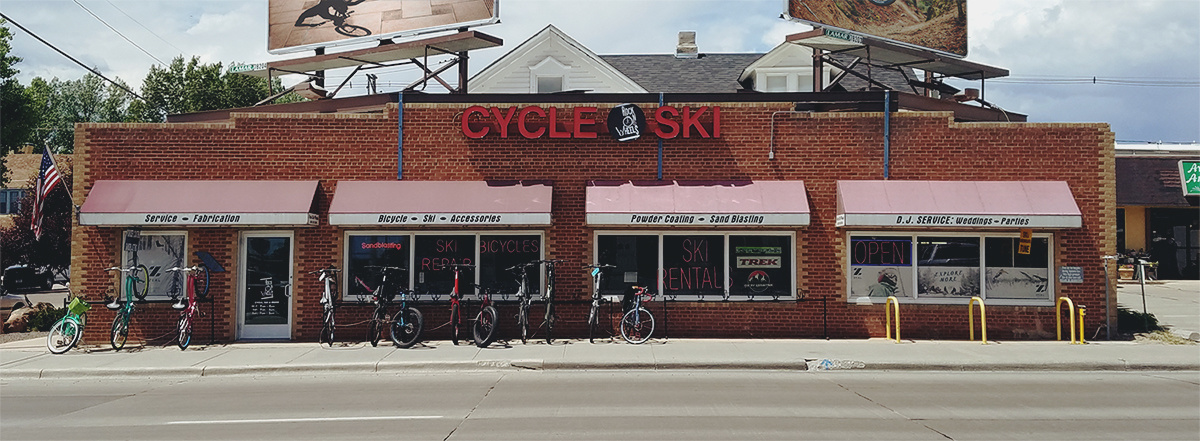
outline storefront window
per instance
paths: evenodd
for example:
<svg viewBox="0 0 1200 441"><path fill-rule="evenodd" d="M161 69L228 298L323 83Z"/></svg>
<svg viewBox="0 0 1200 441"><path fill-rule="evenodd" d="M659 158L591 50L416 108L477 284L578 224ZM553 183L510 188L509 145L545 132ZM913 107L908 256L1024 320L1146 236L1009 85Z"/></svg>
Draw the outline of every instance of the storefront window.
<svg viewBox="0 0 1200 441"><path fill-rule="evenodd" d="M370 294L356 279L361 279L374 289L381 278L378 271L371 268L377 266L391 266L408 268L410 255L409 244L410 237L406 235L361 235L359 236L350 236L347 242L348 256L345 278L348 283L347 295L343 300L366 300ZM407 279L401 280L401 286L408 288Z"/></svg>
<svg viewBox="0 0 1200 441"><path fill-rule="evenodd" d="M140 265L146 265L150 277L147 296L147 300L166 300L182 293L183 279L179 273L166 271L171 268L184 266L186 251L186 232L140 232L131 230L124 233L123 237L136 237L136 250L128 245L124 247L122 262L125 267Z"/></svg>
<svg viewBox="0 0 1200 441"><path fill-rule="evenodd" d="M1021 299L1041 299L1046 298L1050 281L1048 259L1048 238L1033 238L1029 254L1018 254L1019 239L1007 237L990 237L985 240L986 249L985 268L986 293L988 298Z"/></svg>
<svg viewBox="0 0 1200 441"><path fill-rule="evenodd" d="M688 301L749 300L789 298L794 290L794 274L795 268L791 235L685 234L611 235L602 234L597 236L598 263L617 265L616 270L609 272L602 289L603 295L620 295L631 286L647 286L660 291L667 299Z"/></svg>
<svg viewBox="0 0 1200 441"><path fill-rule="evenodd" d="M968 298L979 295L980 239L976 237L918 237L917 246L918 264L917 273L917 294L922 297Z"/></svg>
<svg viewBox="0 0 1200 441"><path fill-rule="evenodd" d="M850 235L849 270L850 283L848 301L860 301L865 298L873 298L877 301L890 296L928 303L964 302L971 297L1012 302L1018 304L1028 301L1045 302L1052 298L1053 281L1050 256L1051 242L1048 234L1032 238L1030 254L1018 254L1019 238L1009 234L992 236L967 234L938 236L893 235L864 235Z"/></svg>
<svg viewBox="0 0 1200 441"><path fill-rule="evenodd" d="M415 239L414 251L415 291L418 295L426 294L449 295L453 289L455 274L450 265L459 264L474 265L476 261L476 244L474 235L418 235ZM474 295L474 290L472 286L475 279L475 269L464 269L460 274L460 293Z"/></svg>
<svg viewBox="0 0 1200 441"><path fill-rule="evenodd" d="M729 236L729 254L730 294L731 298L741 296L752 298L769 298L776 299L789 296L791 276L794 266L791 257L790 237L779 236Z"/></svg>
<svg viewBox="0 0 1200 441"><path fill-rule="evenodd" d="M912 282L913 272L912 238L908 236L856 236L851 238L850 267L850 281L851 298L864 297L886 298L891 296L913 298Z"/></svg>
<svg viewBox="0 0 1200 441"><path fill-rule="evenodd" d="M479 259L480 285L486 289L492 289L496 292L509 294L518 292L519 284L516 273L506 270L520 264L540 259L542 247L540 235L481 235L479 245ZM537 293L540 286L540 271L531 271L528 275L527 288L532 293Z"/></svg>

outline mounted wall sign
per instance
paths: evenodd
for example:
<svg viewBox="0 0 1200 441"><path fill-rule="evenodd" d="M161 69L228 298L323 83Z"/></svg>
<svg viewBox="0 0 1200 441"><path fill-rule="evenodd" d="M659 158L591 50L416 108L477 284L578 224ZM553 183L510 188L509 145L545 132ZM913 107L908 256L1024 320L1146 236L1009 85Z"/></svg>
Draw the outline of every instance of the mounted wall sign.
<svg viewBox="0 0 1200 441"><path fill-rule="evenodd" d="M495 107L471 106L464 110L461 121L461 130L467 138L480 139L494 133L505 139L513 132L527 139L536 139L545 136L554 139L578 138L585 139L596 139L599 131L596 120L598 109L594 107L577 107L572 109L544 108L536 106L499 108ZM653 111L654 125L653 132L662 139L684 138L720 138L721 110L718 106L703 106L698 108L662 106ZM646 132L648 123L645 115L637 105L623 104L610 111L606 126L614 139L625 141L636 139ZM631 125L625 125L626 112L631 112ZM630 137L636 132L637 136Z"/></svg>
<svg viewBox="0 0 1200 441"><path fill-rule="evenodd" d="M646 120L644 112L636 105L627 103L615 107L610 110L607 120L607 125L609 132L617 141L624 142L638 139L646 129Z"/></svg>

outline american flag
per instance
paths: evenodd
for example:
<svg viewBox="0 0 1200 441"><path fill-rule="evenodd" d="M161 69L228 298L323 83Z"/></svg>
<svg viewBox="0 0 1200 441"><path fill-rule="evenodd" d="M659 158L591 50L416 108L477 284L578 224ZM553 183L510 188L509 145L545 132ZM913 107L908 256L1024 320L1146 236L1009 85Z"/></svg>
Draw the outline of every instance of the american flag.
<svg viewBox="0 0 1200 441"><path fill-rule="evenodd" d="M40 239L43 213L43 206L48 193L61 181L61 177L51 156L49 149L44 149L38 177L35 186L33 211L31 221L31 227L35 236L35 240Z"/></svg>

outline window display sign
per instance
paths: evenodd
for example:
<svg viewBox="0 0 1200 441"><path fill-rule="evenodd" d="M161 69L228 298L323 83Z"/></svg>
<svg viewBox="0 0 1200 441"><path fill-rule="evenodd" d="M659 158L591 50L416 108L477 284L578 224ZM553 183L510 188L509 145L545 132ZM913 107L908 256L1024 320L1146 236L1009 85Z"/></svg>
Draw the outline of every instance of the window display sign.
<svg viewBox="0 0 1200 441"><path fill-rule="evenodd" d="M730 297L741 296L752 298L778 298L788 296L791 283L790 275L794 265L791 261L791 238L786 236L729 236L729 259L732 264L729 269L730 279Z"/></svg>
<svg viewBox="0 0 1200 441"><path fill-rule="evenodd" d="M409 235L350 235L347 241L348 255L345 280L348 281L345 301L365 301L369 299L370 293L361 284L356 282L356 278L362 279L369 286L374 288L380 279L379 271L373 271L367 267L376 266L390 266L408 268L410 252ZM402 280L397 282L407 289L407 272Z"/></svg>
<svg viewBox="0 0 1200 441"><path fill-rule="evenodd" d="M686 236L663 236L663 291L666 296L695 296L714 300L723 298L725 284L723 266L724 262L724 237L717 235L690 235Z"/></svg>
<svg viewBox="0 0 1200 441"><path fill-rule="evenodd" d="M985 255L985 288L987 298L1022 299L1044 299L1048 297L1050 278L1050 273L1048 253L1048 238L1031 238L1029 242L1030 253L1024 254L1020 253L1021 239L1008 237L990 237L985 239L986 250Z"/></svg>
<svg viewBox="0 0 1200 441"><path fill-rule="evenodd" d="M850 269L850 298L865 297L885 298L890 296L912 298L914 294L911 289L912 283L912 238L905 236L896 237L882 236L855 236L851 238Z"/></svg>
<svg viewBox="0 0 1200 441"><path fill-rule="evenodd" d="M500 293L513 294L518 291L519 285L517 274L506 270L514 266L536 260L540 260L542 255L542 243L539 235L481 235L479 239L479 264L477 268L480 274L480 285L486 289L490 288ZM541 285L540 272L535 270L527 273L527 289L536 293Z"/></svg>
<svg viewBox="0 0 1200 441"><path fill-rule="evenodd" d="M137 232L131 230L126 232L125 250L123 261L126 267L140 264L146 266L150 277L147 298L153 300L163 300L182 293L183 281L181 273L165 271L170 268L184 266L186 234L179 233L142 232L138 234L129 234Z"/></svg>
<svg viewBox="0 0 1200 441"><path fill-rule="evenodd" d="M918 264L917 285L918 295L922 297L940 297L967 298L980 295L980 239L976 237L919 237L917 243Z"/></svg>
<svg viewBox="0 0 1200 441"><path fill-rule="evenodd" d="M420 235L415 237L415 259L413 266L415 273L415 293L420 294L430 294L447 295L452 291L454 283L454 271L448 266L456 264L475 265L476 239L474 235ZM470 269L460 273L460 290L473 295L474 288L463 288L473 285L475 269ZM464 280L472 283L464 285Z"/></svg>

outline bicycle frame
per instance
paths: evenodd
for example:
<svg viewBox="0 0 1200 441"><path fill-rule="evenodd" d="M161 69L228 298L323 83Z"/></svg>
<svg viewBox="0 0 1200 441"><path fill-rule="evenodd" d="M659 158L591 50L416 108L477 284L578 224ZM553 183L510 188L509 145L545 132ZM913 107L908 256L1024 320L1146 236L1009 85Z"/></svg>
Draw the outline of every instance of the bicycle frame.
<svg viewBox="0 0 1200 441"><path fill-rule="evenodd" d="M588 317L589 341L594 343L594 334L599 322L599 310L600 304L603 299L600 293L605 269L616 268L616 265L600 264L587 265L582 268L587 269L593 269L590 273L593 278L592 302Z"/></svg>
<svg viewBox="0 0 1200 441"><path fill-rule="evenodd" d="M460 289L460 280L461 272L466 268L473 268L475 265L459 264L447 265L454 273L454 282L452 290L449 296L451 309L450 311L449 324L451 328L453 344L457 345L459 341L459 333L463 325L462 314L462 295ZM473 320L478 318L477 314Z"/></svg>
<svg viewBox="0 0 1200 441"><path fill-rule="evenodd" d="M185 280L186 304L181 298L181 303L173 304L173 308L181 310L178 328L179 333L177 342L181 350L186 348L190 343L193 320L194 316L200 313L198 305L195 287L198 280L198 273L206 270L198 266L190 267L176 267L166 270L169 272L185 272Z"/></svg>
<svg viewBox="0 0 1200 441"><path fill-rule="evenodd" d="M129 324L135 309L134 300L137 282L142 281L134 274L139 271L147 275L147 280L143 283L148 283L148 273L143 265L129 267L111 267L106 271L119 271L125 274L125 302L119 302L119 294L115 296L112 303L105 305L109 308L117 311L114 319L110 336L110 342L116 351L123 347L128 334ZM118 334L121 339L118 344Z"/></svg>
<svg viewBox="0 0 1200 441"><path fill-rule="evenodd" d="M309 274L318 274L318 279L324 283L324 289L319 303L323 305L322 328L319 338L319 342L326 342L332 345L334 340L336 304L332 294L336 286L336 273L341 271L331 265L329 267L314 271L309 272Z"/></svg>

